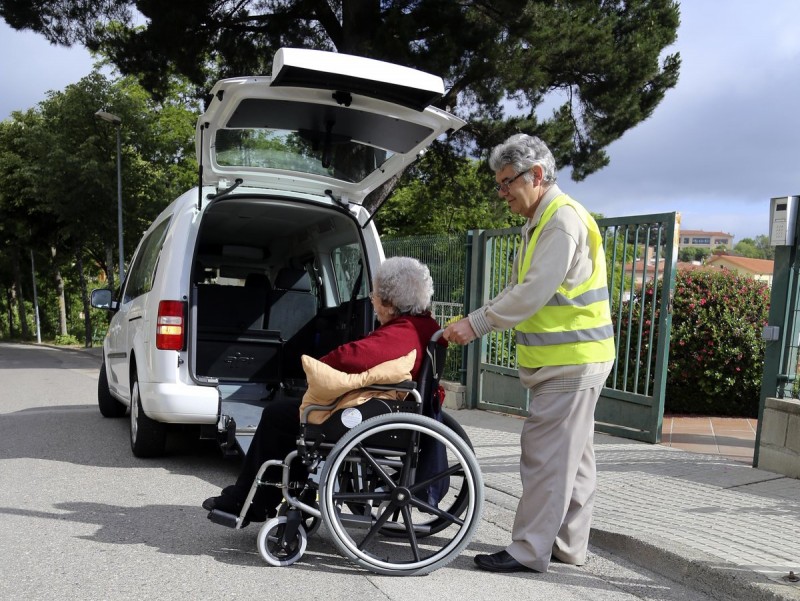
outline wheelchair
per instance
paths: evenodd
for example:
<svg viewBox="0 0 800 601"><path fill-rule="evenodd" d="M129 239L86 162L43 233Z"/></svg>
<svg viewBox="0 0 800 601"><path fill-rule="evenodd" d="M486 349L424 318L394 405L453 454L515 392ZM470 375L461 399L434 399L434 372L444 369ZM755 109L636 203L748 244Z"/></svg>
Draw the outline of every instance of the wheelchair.
<svg viewBox="0 0 800 601"><path fill-rule="evenodd" d="M314 411L331 411L331 406L307 408L302 416L296 448L282 460L268 460L261 466L239 516L215 510L209 516L213 522L236 528L244 527L246 513L259 486L279 486L284 498L276 516L263 524L256 539L260 556L271 566L288 566L299 560L306 550L307 538L323 524L339 552L362 567L382 575L423 575L451 563L469 543L480 522L483 505L483 479L470 442L460 425L440 408L436 395L446 347L437 343L443 330L439 330L429 341L417 381L385 386L370 386L369 390L404 393L402 400L374 398L357 407L335 410L321 425L309 424L308 415ZM308 478L303 482L290 482L290 465L299 460L307 468ZM282 469L281 483L262 481L265 470L276 465Z"/></svg>

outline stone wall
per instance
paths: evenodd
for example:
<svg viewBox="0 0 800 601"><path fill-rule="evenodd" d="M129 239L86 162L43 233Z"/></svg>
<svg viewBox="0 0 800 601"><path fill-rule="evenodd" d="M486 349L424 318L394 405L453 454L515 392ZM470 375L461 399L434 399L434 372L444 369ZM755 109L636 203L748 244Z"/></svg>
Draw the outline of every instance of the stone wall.
<svg viewBox="0 0 800 601"><path fill-rule="evenodd" d="M439 382L445 391L445 397L443 405L446 409L458 410L467 408L466 403L466 386L459 383L442 380Z"/></svg>
<svg viewBox="0 0 800 601"><path fill-rule="evenodd" d="M800 478L800 401L791 399L766 398L762 422L758 458L758 468L779 473L794 478Z"/></svg>

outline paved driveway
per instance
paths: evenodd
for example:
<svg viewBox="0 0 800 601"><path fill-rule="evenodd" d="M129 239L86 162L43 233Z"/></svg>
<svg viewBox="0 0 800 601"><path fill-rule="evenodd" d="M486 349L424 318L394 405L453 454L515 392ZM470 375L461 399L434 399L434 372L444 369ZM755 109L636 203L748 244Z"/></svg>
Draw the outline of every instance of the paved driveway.
<svg viewBox="0 0 800 601"><path fill-rule="evenodd" d="M263 563L255 547L257 525L238 532L209 523L199 503L235 477L238 463L222 459L215 447L184 435L171 438L169 457L152 460L135 459L128 448L128 419L103 419L95 406L98 359L87 352L0 343L0 598L7 600L71 599L255 599L260 598L376 600L381 599L403 601L414 598L445 600L606 600L610 601L700 599L704 597L595 549L586 568L556 565L549 574L494 575L474 570L472 560L476 552L494 552L508 541L513 513L501 505L487 504L482 524L468 549L449 566L424 577L401 578L380 576L360 570L340 556L323 532L311 538L304 560L288 568L272 568Z"/></svg>

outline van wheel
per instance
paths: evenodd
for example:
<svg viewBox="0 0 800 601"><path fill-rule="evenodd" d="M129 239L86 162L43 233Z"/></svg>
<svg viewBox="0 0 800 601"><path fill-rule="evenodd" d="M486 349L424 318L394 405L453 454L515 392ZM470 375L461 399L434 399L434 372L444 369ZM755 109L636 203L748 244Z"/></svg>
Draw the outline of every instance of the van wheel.
<svg viewBox="0 0 800 601"><path fill-rule="evenodd" d="M130 423L130 436L132 453L137 457L154 457L163 455L165 450L166 436L166 428L165 424L153 420L147 416L142 408L138 380L134 373L131 390Z"/></svg>
<svg viewBox="0 0 800 601"><path fill-rule="evenodd" d="M113 397L109 389L105 362L103 361L100 370L98 382L98 404L100 412L104 417L111 418L117 418L125 415L127 408L126 406Z"/></svg>

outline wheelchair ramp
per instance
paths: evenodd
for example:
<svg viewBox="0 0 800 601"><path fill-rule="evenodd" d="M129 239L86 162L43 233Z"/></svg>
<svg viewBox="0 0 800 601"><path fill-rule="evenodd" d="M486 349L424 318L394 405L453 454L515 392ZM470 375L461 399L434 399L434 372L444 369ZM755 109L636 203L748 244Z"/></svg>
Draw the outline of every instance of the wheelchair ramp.
<svg viewBox="0 0 800 601"><path fill-rule="evenodd" d="M235 425L232 441L235 445L235 450L246 454L250 446L252 439L261 417L262 411L267 402L270 392L264 384L250 383L242 384L221 384L217 386L221 397L221 413L231 419ZM233 451L229 446L226 450Z"/></svg>
<svg viewBox="0 0 800 601"><path fill-rule="evenodd" d="M299 403L306 385L286 389L282 389L275 392L267 385L263 383L226 383L217 385L221 399L221 414L228 417L235 425L232 432L229 432L229 440L224 444L226 452L240 452L245 455L249 448L261 417L263 408L271 402L287 398L296 398Z"/></svg>

